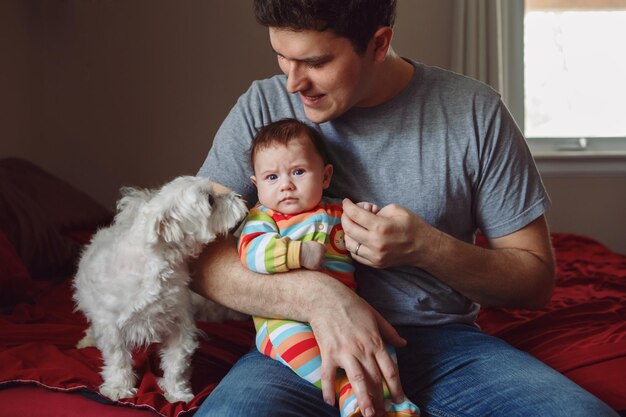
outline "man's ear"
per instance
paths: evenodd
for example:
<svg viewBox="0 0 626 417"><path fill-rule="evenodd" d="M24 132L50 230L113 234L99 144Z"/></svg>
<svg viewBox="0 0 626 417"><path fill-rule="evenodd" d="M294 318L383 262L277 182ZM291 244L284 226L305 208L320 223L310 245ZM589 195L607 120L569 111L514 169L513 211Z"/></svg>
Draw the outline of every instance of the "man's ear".
<svg viewBox="0 0 626 417"><path fill-rule="evenodd" d="M253 175L249 177L251 178L250 179L252 183L256 186L257 185L257 181L255 176Z"/></svg>
<svg viewBox="0 0 626 417"><path fill-rule="evenodd" d="M389 51L393 34L393 28L386 26L384 27L380 27L375 33L372 38L373 48L374 60L378 62L383 62L386 58Z"/></svg>
<svg viewBox="0 0 626 417"><path fill-rule="evenodd" d="M333 166L332 164L328 164L324 167L323 178L323 189L327 189L329 187L333 172Z"/></svg>

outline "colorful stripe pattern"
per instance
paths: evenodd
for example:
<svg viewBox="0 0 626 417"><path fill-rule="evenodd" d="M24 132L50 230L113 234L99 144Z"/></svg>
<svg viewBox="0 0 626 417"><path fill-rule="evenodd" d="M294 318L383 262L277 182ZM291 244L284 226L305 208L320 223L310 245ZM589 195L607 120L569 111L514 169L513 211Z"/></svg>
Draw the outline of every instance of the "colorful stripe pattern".
<svg viewBox="0 0 626 417"><path fill-rule="evenodd" d="M239 255L243 263L250 269L256 272L266 274L272 274L300 268L299 257L300 242L316 241L325 245L326 249L322 270L354 289L356 285L353 277L354 267L345 245L341 223L342 208L341 201L336 199L324 198L317 207L308 212L292 215L284 215L259 204L250 210L243 227L238 246Z"/></svg>
<svg viewBox="0 0 626 417"><path fill-rule="evenodd" d="M255 326L257 330L256 345L260 352L271 358L279 361L289 367L299 376L321 389L321 355L311 327L304 323L289 320L269 319L254 317ZM335 390L338 400L340 415L344 417L361 416L357 403L356 396L346 375L342 369L338 369L335 381ZM392 403L386 383L384 389L386 417L392 417L411 416L416 417L420 415L419 408L407 399L399 404ZM393 360L397 363L394 347L388 345L387 349Z"/></svg>
<svg viewBox="0 0 626 417"><path fill-rule="evenodd" d="M354 267L345 245L341 223L342 206L339 200L323 199L319 206L309 212L290 216L282 215L259 204L250 211L241 233L238 247L241 260L250 269L260 273L271 274L299 268L299 243L305 241L315 241L325 244L327 250L322 268L327 273L354 289L356 285L353 275ZM321 358L319 348L311 328L308 324L289 320L270 319L253 317L257 332L256 345L260 352L271 358L279 361L289 367L301 377L321 389ZM361 416L355 396L344 372L339 368L335 383L341 417ZM419 416L419 409L408 400L400 404L394 404L389 399L389 394L385 385L386 411L385 416ZM395 352L392 347L387 347L395 361Z"/></svg>

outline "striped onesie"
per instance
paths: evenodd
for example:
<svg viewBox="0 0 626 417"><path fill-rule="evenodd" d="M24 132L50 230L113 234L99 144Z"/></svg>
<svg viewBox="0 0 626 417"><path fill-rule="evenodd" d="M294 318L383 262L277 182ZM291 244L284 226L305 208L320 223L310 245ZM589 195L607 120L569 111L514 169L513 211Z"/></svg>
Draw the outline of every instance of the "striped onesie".
<svg viewBox="0 0 626 417"><path fill-rule="evenodd" d="M250 269L258 273L271 274L300 268L300 246L303 241L316 241L325 245L326 249L322 270L351 288L356 288L352 260L345 246L343 231L341 224L342 207L341 200L324 197L318 205L310 211L293 215L284 215L259 204L250 210L243 227L238 246L239 255L243 263ZM311 328L308 324L295 321L253 317L257 332L256 345L260 352L288 366L300 376L321 389L321 358L319 349ZM335 385L341 417L360 416L355 396L347 378L342 370L338 370ZM419 416L419 408L407 400L399 404L394 404L389 398L389 394L385 386L385 396L386 416ZM388 350L395 361L395 351L388 345Z"/></svg>

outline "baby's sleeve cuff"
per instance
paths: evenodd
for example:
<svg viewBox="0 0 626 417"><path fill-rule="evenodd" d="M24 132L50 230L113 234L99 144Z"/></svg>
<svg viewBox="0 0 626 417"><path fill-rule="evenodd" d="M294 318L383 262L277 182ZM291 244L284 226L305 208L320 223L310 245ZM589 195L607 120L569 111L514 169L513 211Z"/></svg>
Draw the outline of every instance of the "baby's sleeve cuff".
<svg viewBox="0 0 626 417"><path fill-rule="evenodd" d="M287 252L287 267L289 270L293 269L297 269L301 268L300 262L300 258L301 248L302 242L298 241L290 241L288 245Z"/></svg>

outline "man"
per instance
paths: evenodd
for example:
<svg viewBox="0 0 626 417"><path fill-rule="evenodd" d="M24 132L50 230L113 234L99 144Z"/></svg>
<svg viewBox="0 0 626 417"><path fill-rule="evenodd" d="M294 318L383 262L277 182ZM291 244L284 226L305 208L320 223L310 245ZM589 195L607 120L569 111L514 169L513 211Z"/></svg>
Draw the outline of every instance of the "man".
<svg viewBox="0 0 626 417"><path fill-rule="evenodd" d="M480 305L537 308L549 300L554 284L554 264L544 212L550 204L524 139L495 91L473 80L398 57L391 47L395 0L254 0L257 21L269 28L270 41L284 75L253 83L226 118L199 173L242 194L252 205L256 192L249 184L248 148L256 130L269 122L288 117L307 120L326 137L336 174L328 195L345 198L342 222L347 247L357 262L358 295L322 273L302 270L270 276L253 274L240 265L232 238L211 246L196 266L195 288L201 293L235 309L260 316L285 318L311 323L322 354L322 392L303 381L287 367L253 350L238 362L197 412L197 416L338 416L332 385L337 367L345 369L364 416L382 416L382 379L386 381L393 397L399 401L406 394L427 416L615 415L606 405L535 359L482 332L473 324ZM368 201L383 208L375 215L358 207L351 201ZM472 244L477 229L488 238L488 250ZM386 342L397 346L398 369L384 348Z"/></svg>

